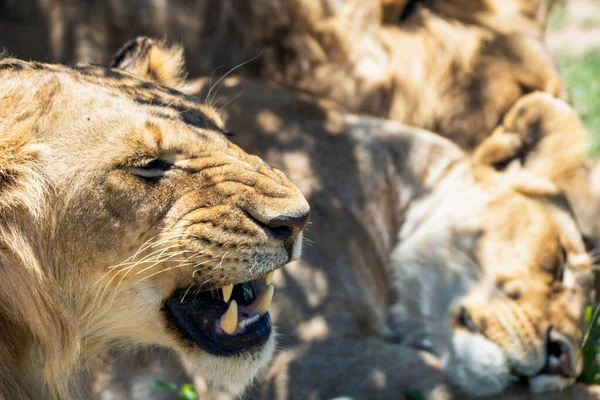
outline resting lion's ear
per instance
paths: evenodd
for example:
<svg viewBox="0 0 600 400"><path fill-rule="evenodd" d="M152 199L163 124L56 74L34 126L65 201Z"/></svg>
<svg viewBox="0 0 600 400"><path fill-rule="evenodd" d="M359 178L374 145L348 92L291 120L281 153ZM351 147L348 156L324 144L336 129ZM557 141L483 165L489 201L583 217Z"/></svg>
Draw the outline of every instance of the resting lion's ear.
<svg viewBox="0 0 600 400"><path fill-rule="evenodd" d="M177 45L171 46L167 45L165 41L157 41L146 37L140 36L124 44L114 55L109 63L109 67L121 69L128 71L143 78L171 88L180 89L185 86L185 77L183 48Z"/></svg>
<svg viewBox="0 0 600 400"><path fill-rule="evenodd" d="M576 111L566 103L546 93L534 92L523 97L509 110L502 123L473 153L473 163L493 166L496 170L510 170L517 166L524 173L523 177L528 176L532 179L524 179L523 190L542 193L552 186L562 188L564 182L586 165L588 150L588 134ZM543 187L536 188L541 181Z"/></svg>

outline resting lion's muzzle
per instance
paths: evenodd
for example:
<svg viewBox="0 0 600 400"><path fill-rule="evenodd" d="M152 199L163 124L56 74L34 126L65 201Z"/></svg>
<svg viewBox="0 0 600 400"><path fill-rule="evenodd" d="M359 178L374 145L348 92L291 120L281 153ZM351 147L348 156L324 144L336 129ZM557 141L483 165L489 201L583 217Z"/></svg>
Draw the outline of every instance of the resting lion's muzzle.
<svg viewBox="0 0 600 400"><path fill-rule="evenodd" d="M547 334L546 343L546 361L544 367L539 371L537 375L561 375L566 377L570 377L574 373L575 369L572 346L567 339L563 337L550 327Z"/></svg>

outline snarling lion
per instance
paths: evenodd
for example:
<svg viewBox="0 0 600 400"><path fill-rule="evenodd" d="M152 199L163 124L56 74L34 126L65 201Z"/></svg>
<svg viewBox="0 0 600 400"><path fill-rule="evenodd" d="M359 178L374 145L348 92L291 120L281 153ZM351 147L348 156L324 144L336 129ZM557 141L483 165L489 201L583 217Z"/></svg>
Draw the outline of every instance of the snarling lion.
<svg viewBox="0 0 600 400"><path fill-rule="evenodd" d="M543 43L543 33L550 0L256 0L250 1L228 0L159 1L131 0L126 2L96 1L22 0L18 2L6 2L0 14L0 45L22 57L38 59L50 56L53 61L106 63L126 38L143 34L183 41L191 76L214 76L214 81L235 67L236 73L276 82L294 89L332 100L348 111L396 120L406 124L434 131L469 149L474 148L498 123L511 106L524 94L538 90L561 96L564 90L561 80ZM22 41L23 36L33 36L36 40Z"/></svg>
<svg viewBox="0 0 600 400"><path fill-rule="evenodd" d="M580 370L580 344L583 333L583 311L589 300L592 277L591 261L559 184L563 178L586 161L587 135L576 113L564 102L544 93L531 93L516 104L493 134L471 156L437 135L387 120L346 114L329 101L299 94L262 82L236 77L226 79L215 98L239 146L257 153L286 172L310 201L314 222L305 232L308 242L302 260L285 268L274 280L278 295L272 311L282 337L280 352L249 398L308 399L355 398L381 399L400 398L407 389L419 390L426 398L435 400L497 394L499 399L552 399ZM129 45L131 57L142 59L124 66L141 75L158 76L146 67L153 64L145 55L154 42L141 38ZM121 398L141 398L122 381L118 366L112 365L113 375L103 390L119 387ZM568 398L596 399L600 388L574 385ZM209 77L199 83L198 98L205 98L211 86ZM512 384L525 381L529 389Z"/></svg>
<svg viewBox="0 0 600 400"><path fill-rule="evenodd" d="M123 71L85 65L69 67L4 58L0 63L0 276L0 399L83 399L92 396L85 393L98 354L111 345L123 348L156 345L174 349L191 373L199 373L237 392L243 389L268 360L275 346L268 309L274 292L270 282L273 271L299 256L303 229L310 213L307 201L281 171L271 168L256 156L248 155L228 140L226 128L214 109L173 89L161 87ZM162 79L179 72L177 64L161 63ZM120 61L127 63L126 51Z"/></svg>

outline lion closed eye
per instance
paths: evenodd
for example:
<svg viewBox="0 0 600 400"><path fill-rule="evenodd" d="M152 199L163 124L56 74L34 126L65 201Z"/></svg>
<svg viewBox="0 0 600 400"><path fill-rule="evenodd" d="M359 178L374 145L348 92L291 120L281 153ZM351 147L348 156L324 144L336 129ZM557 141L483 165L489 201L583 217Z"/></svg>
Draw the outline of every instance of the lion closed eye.
<svg viewBox="0 0 600 400"><path fill-rule="evenodd" d="M86 377L93 369L96 355L111 345L128 346L158 345L174 349L192 372L200 373L233 390L241 390L268 360L275 344L268 310L273 296L272 271L298 257L310 210L305 198L284 174L226 140L222 121L213 109L174 90L161 87L122 71L84 65L68 67L6 59L0 61L0 256L0 397L14 399L85 398ZM176 61L163 71L167 75L178 74ZM151 56L178 58L176 50Z"/></svg>

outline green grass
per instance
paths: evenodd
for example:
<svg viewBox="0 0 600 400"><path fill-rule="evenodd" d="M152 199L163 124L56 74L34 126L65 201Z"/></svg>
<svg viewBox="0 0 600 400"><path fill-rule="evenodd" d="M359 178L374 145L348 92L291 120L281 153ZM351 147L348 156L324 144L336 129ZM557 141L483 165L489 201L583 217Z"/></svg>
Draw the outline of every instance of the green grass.
<svg viewBox="0 0 600 400"><path fill-rule="evenodd" d="M600 307L598 307L592 311L592 307L588 307L586 310L586 322L587 328L583 343L582 353L584 364L583 370L579 378L580 381L591 384L600 384L600 320L597 318L600 313Z"/></svg>
<svg viewBox="0 0 600 400"><path fill-rule="evenodd" d="M570 55L566 53L559 55L558 60L560 72L564 79L573 104L591 134L592 156L600 157L600 48L595 48L580 56ZM581 382L592 384L600 384L600 321L598 317L600 306L593 313L591 307L586 310L586 318L587 330L582 351L584 366L583 371L579 378Z"/></svg>
<svg viewBox="0 0 600 400"><path fill-rule="evenodd" d="M592 143L592 155L596 156L600 156L600 48L595 48L581 56L574 56L566 54L562 54L558 58L559 69L565 81L574 106L580 114L591 135Z"/></svg>
<svg viewBox="0 0 600 400"><path fill-rule="evenodd" d="M564 4L559 4L554 6L550 14L547 22L547 26L549 30L555 29L555 30L559 29L563 27L567 24L568 20L568 15L566 7Z"/></svg>
<svg viewBox="0 0 600 400"><path fill-rule="evenodd" d="M155 388L159 389L173 392L177 394L177 398L181 400L199 400L199 397L196 392L193 384L190 383L182 385L181 387L177 387L177 385L173 383L160 380L153 380L151 385Z"/></svg>

